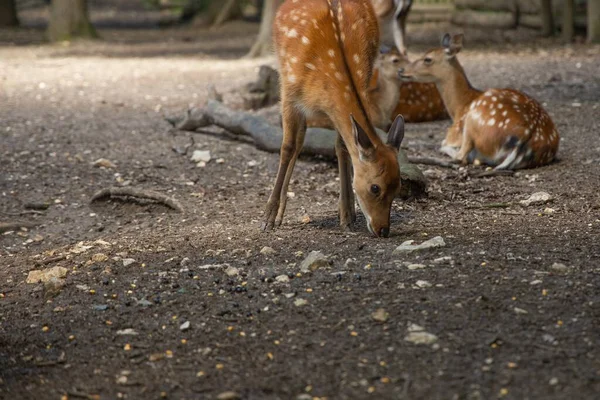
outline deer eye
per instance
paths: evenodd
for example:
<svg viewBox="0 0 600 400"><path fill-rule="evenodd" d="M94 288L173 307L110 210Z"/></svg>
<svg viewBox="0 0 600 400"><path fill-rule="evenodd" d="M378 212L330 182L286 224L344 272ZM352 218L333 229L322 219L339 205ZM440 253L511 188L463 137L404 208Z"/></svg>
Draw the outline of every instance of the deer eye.
<svg viewBox="0 0 600 400"><path fill-rule="evenodd" d="M434 62L433 61L430 57L426 57L426 59L425 57L423 61L425 65L430 65Z"/></svg>
<svg viewBox="0 0 600 400"><path fill-rule="evenodd" d="M373 194L375 195L379 195L379 194L381 190L379 186L377 185L372 185L370 189Z"/></svg>
<svg viewBox="0 0 600 400"><path fill-rule="evenodd" d="M400 61L400 59L396 58L395 58L391 61L395 64L398 64Z"/></svg>

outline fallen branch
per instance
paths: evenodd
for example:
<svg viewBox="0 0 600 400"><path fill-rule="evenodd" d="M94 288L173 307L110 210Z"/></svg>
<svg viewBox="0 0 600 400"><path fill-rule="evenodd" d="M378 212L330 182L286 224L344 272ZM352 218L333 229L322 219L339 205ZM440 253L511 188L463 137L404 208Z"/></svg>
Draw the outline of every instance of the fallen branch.
<svg viewBox="0 0 600 400"><path fill-rule="evenodd" d="M166 120L177 129L195 132L202 128L212 125L220 127L229 133L227 137L246 142L250 137L258 149L272 153L279 153L283 136L282 127L272 125L263 117L244 112L235 111L216 101L210 100L204 108L196 108L188 110L184 118L170 118ZM318 128L308 128L301 155L316 155L335 158L335 143L337 133L333 130ZM405 198L418 196L424 194L427 183L426 179L419 168L411 162L402 149L398 155L398 159L404 190L400 197ZM377 130L385 143L387 134L383 131Z"/></svg>
<svg viewBox="0 0 600 400"><path fill-rule="evenodd" d="M444 168L454 169L458 169L459 165L456 163L446 161L438 159L425 157L408 157L408 159L411 163L425 165L436 166Z"/></svg>
<svg viewBox="0 0 600 400"><path fill-rule="evenodd" d="M40 224L29 222L6 222L4 223L0 223L0 233L2 233L17 230L21 228L31 228L36 226Z"/></svg>
<svg viewBox="0 0 600 400"><path fill-rule="evenodd" d="M123 197L132 201L149 200L162 204L178 212L184 212L183 208L177 201L170 197L158 192L132 188L109 188L98 191L91 199L90 203L114 197Z"/></svg>
<svg viewBox="0 0 600 400"><path fill-rule="evenodd" d="M44 213L43 211L31 210L27 210L23 211L14 213L5 212L1 212L3 215L14 216L36 215L44 215Z"/></svg>

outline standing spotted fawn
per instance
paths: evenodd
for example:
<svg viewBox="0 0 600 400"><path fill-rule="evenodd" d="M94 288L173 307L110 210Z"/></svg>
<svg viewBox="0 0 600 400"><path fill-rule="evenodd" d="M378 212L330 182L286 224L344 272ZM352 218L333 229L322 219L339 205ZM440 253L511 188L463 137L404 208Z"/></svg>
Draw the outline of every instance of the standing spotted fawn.
<svg viewBox="0 0 600 400"><path fill-rule="evenodd" d="M464 163L471 162L477 164L481 163L493 166L497 169L516 169L536 167L550 163L554 160L559 144L559 135L553 122L547 113L537 101L518 91L510 89L490 89L484 92L474 89L470 84L456 56L462 48L463 36L446 34L442 40L442 47L428 52L421 58L410 64L399 72L401 79L422 82L432 82L436 84L453 122L442 145L442 151Z"/></svg>
<svg viewBox="0 0 600 400"><path fill-rule="evenodd" d="M368 87L378 50L379 36L377 20L370 2L362 0L288 0L279 8L274 25L275 46L280 64L283 134L278 175L266 208L264 229L269 230L281 224L286 207L287 191L295 163L303 145L307 115L324 114L330 119L337 132L336 151L340 176L340 196L339 207L340 223L343 228L348 228L356 218L353 187L370 232L376 236L389 237L391 205L394 199L400 192L401 184L397 155L404 133L404 120L400 117L395 120L388 134L387 143L382 142L369 119L371 105L368 100Z"/></svg>

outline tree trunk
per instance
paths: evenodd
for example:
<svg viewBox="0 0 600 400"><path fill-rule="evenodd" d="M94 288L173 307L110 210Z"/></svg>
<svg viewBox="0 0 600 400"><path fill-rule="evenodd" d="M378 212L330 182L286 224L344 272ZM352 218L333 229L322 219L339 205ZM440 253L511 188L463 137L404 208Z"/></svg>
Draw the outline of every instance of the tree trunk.
<svg viewBox="0 0 600 400"><path fill-rule="evenodd" d="M552 9L552 0L541 0L540 9L541 7L542 31L542 36L552 36L555 30L554 21Z"/></svg>
<svg viewBox="0 0 600 400"><path fill-rule="evenodd" d="M563 6L563 13L562 34L563 40L568 43L572 42L574 38L574 28L575 6L575 0L565 0Z"/></svg>
<svg viewBox="0 0 600 400"><path fill-rule="evenodd" d="M48 28L48 36L51 41L57 41L70 40L78 38L96 38L97 34L89 19L86 0L52 0L50 15L50 20Z"/></svg>
<svg viewBox="0 0 600 400"><path fill-rule="evenodd" d="M225 4L223 5L213 21L211 28L215 29L220 26L224 23L230 20L238 17L242 15L240 1L238 0L227 0Z"/></svg>
<svg viewBox="0 0 600 400"><path fill-rule="evenodd" d="M281 2L281 0L265 0L264 3L259 33L256 41L249 52L246 57L254 58L269 55L272 50L272 27L278 6Z"/></svg>
<svg viewBox="0 0 600 400"><path fill-rule="evenodd" d="M587 11L588 15L587 28L588 32L587 34L588 42L593 43L600 43L600 0L588 0Z"/></svg>
<svg viewBox="0 0 600 400"><path fill-rule="evenodd" d="M19 24L16 9L15 0L0 0L0 27L16 26Z"/></svg>

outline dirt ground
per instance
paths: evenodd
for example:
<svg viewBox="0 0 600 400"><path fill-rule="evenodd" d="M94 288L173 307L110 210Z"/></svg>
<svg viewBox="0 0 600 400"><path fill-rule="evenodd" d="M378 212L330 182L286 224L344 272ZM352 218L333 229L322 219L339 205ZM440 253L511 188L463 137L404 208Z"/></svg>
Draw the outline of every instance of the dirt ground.
<svg viewBox="0 0 600 400"><path fill-rule="evenodd" d="M159 30L150 24L128 28L106 24L100 30L103 42L47 45L39 27L0 31L0 222L27 221L37 226L0 234L0 398L11 399L234 399L595 399L600 391L600 107L600 47L583 45L566 46L518 33L472 32L461 58L475 87L516 87L543 101L562 135L558 163L506 177L471 179L462 171L424 166L430 185L427 198L394 205L391 238L378 240L369 236L362 217L351 234L337 229L337 174L335 162L305 158L297 165L283 227L265 234L259 228L279 157L261 152L249 145L204 134L171 131L163 116L183 113L189 105L202 104L212 83L234 103L236 89L253 80L263 60L237 60L250 46L257 26L238 22L215 32L176 27ZM113 201L88 203L95 191L113 186L151 189L174 197L186 210L179 214L159 205ZM408 125L404 146L410 155L434 156L449 122ZM68 270L64 287L25 283L29 271L61 266ZM413 253L392 253L405 240L419 241L441 235L447 246ZM415 54L434 43L443 27L412 27ZM331 262L311 273L300 273L300 263L312 251L321 251ZM180 153L193 139L194 149L210 150L213 160L201 168ZM525 207L518 202L541 190L554 197L549 204ZM93 167L98 158L110 159L116 168ZM40 15L32 11L21 18L35 27ZM28 210L28 203L46 203L47 209ZM409 340L424 336L423 345Z"/></svg>

